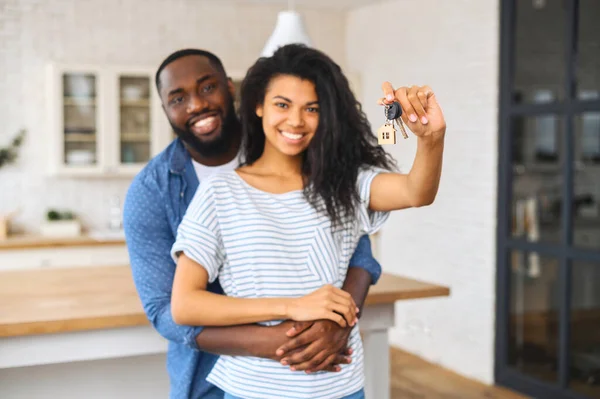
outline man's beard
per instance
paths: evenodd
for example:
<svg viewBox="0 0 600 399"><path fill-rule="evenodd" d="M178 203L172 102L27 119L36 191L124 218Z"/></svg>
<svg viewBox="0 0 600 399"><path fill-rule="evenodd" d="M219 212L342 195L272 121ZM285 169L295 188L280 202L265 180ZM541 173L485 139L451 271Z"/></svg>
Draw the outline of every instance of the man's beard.
<svg viewBox="0 0 600 399"><path fill-rule="evenodd" d="M184 130L179 128L172 123L169 118L169 122L176 135L188 146L202 156L208 158L218 157L227 153L231 148L235 137L239 132L240 126L235 111L234 105L232 100L229 107L226 118L222 118L221 131L219 136L209 141L203 141L194 135L189 127ZM199 114L206 112L202 110Z"/></svg>

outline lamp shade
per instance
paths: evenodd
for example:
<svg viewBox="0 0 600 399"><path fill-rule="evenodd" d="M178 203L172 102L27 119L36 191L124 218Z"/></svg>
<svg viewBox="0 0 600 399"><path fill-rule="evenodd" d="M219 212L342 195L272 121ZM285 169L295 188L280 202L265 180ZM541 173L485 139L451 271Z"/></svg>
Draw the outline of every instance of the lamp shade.
<svg viewBox="0 0 600 399"><path fill-rule="evenodd" d="M270 56L280 47L288 44L299 43L309 46L312 44L305 30L302 18L296 11L283 11L279 12L275 28L262 51L261 56L266 57Z"/></svg>

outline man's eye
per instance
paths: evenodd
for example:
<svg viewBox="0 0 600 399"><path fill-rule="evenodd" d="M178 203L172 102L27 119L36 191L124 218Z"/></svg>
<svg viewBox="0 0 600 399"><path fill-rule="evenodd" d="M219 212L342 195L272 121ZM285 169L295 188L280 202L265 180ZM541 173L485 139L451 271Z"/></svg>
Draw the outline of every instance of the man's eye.
<svg viewBox="0 0 600 399"><path fill-rule="evenodd" d="M208 85L203 88L203 92L205 92L206 93L211 91L216 87L215 84L210 84Z"/></svg>
<svg viewBox="0 0 600 399"><path fill-rule="evenodd" d="M182 96L178 96L171 99L170 104L175 105L181 103L183 101L183 97Z"/></svg>

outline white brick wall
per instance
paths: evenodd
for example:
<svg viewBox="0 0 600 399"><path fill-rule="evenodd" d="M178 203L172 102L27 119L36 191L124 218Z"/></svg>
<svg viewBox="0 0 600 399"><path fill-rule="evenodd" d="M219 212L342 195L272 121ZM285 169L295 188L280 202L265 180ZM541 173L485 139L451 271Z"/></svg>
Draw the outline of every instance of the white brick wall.
<svg viewBox="0 0 600 399"><path fill-rule="evenodd" d="M28 136L16 165L0 169L0 214L20 207L21 212L16 220L17 227L34 231L49 207L70 208L80 215L88 228L105 228L108 218L108 199L116 194L123 199L130 179L111 180L51 179L44 176L46 143L49 132L45 127L44 66L49 61L72 63L104 63L145 65L156 67L172 51L186 47L205 48L219 54L228 70L246 70L258 56L274 27L277 13L287 4L253 5L242 6L210 4L195 0L85 0L0 0L0 121L0 145L6 145L20 127L29 129ZM332 10L298 8L305 19L308 32L316 45L342 64L345 59L344 41L345 18L343 14Z"/></svg>
<svg viewBox="0 0 600 399"><path fill-rule="evenodd" d="M381 95L381 83L387 79L395 85L429 84L436 92L447 119L447 138L441 187L435 204L428 208L396 212L381 232L380 257L384 270L450 286L452 290L451 298L411 301L398 303L397 328L391 333L391 343L466 375L488 383L493 382L493 361L496 263L495 257L497 167L498 57L499 7L497 1L465 0L456 1L428 0L405 0L388 2L355 10L348 14L346 50L349 68L358 72L362 80L363 104L373 125L383 124L383 111L375 102ZM416 141L414 137L389 148L402 169L408 171L414 158Z"/></svg>

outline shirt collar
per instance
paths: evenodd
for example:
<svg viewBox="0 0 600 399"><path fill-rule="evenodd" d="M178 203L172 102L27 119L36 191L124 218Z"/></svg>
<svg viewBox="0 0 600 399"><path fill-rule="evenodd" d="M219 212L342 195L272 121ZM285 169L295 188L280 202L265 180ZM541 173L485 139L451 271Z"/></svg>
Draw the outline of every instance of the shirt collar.
<svg viewBox="0 0 600 399"><path fill-rule="evenodd" d="M170 172L176 174L183 174L186 167L186 163L190 162L190 155L183 143L178 137L175 141L175 145L169 159L169 164Z"/></svg>

